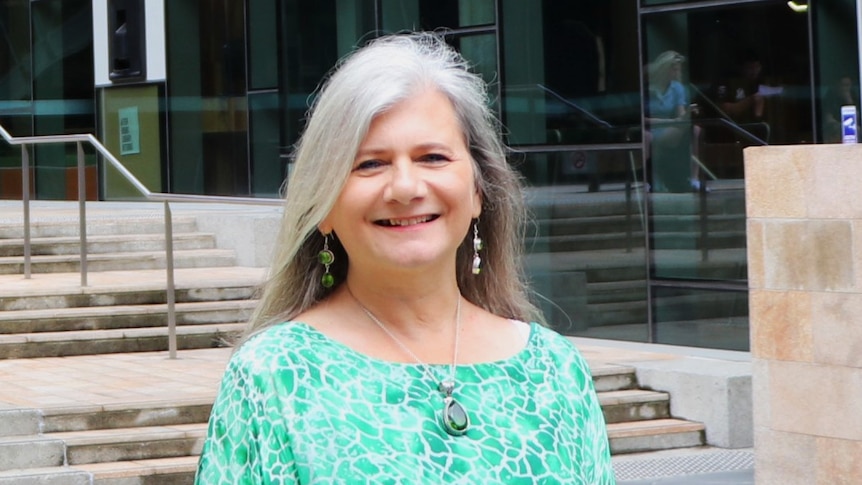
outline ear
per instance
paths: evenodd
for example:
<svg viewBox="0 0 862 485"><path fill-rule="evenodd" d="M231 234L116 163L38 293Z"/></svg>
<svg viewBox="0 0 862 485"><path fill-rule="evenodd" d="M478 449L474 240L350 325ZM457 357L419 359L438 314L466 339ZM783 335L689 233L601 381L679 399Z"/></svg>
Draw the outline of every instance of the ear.
<svg viewBox="0 0 862 485"><path fill-rule="evenodd" d="M481 215L482 209L482 203L483 201L481 192L478 186L474 187L473 202L473 218L476 219Z"/></svg>
<svg viewBox="0 0 862 485"><path fill-rule="evenodd" d="M323 235L327 235L331 233L333 229L331 222L329 220L329 216L319 223L317 227L319 232Z"/></svg>

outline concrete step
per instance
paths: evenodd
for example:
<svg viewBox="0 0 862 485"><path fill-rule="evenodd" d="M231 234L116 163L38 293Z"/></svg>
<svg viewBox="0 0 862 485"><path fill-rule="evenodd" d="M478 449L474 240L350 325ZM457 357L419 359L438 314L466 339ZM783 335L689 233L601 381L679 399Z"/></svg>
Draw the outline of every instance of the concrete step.
<svg viewBox="0 0 862 485"><path fill-rule="evenodd" d="M161 269L166 267L166 257L164 251L153 252L88 254L87 263L90 271L131 270L142 269ZM236 264L235 253L230 250L208 249L198 249L194 250L175 250L174 255L174 268L205 267L217 267L232 266ZM46 256L34 256L31 260L31 273L55 273L80 271L80 258L76 255L48 255ZM0 274L24 274L24 261L22 257L0 257Z"/></svg>
<svg viewBox="0 0 862 485"><path fill-rule="evenodd" d="M163 327L167 325L167 304L162 304L117 306L85 307L62 309L24 310L0 312L0 332L7 334L27 334L45 332L60 332L80 330L99 330L150 327ZM242 322L247 320L257 303L252 300L236 300L232 301L212 301L179 303L175 305L177 325L186 325Z"/></svg>
<svg viewBox="0 0 862 485"><path fill-rule="evenodd" d="M160 281L155 284L142 284L125 288L114 288L96 287L47 290L43 293L32 293L21 291L16 294L10 289L0 300L0 311L39 310L91 307L163 304L167 301L164 281ZM235 281L225 281L216 286L208 287L175 287L175 299L177 303L238 300L250 299L255 296L258 284L256 279L237 277ZM167 277L161 272L158 276L163 280Z"/></svg>
<svg viewBox="0 0 862 485"><path fill-rule="evenodd" d="M84 470L62 466L51 467L19 469L4 471L0 471L0 485L93 485L92 474Z"/></svg>
<svg viewBox="0 0 862 485"><path fill-rule="evenodd" d="M608 391L598 393L606 423L618 423L647 420L666 418L670 417L669 401L670 397L667 393L636 389Z"/></svg>
<svg viewBox="0 0 862 485"><path fill-rule="evenodd" d="M595 388L597 392L604 392L626 390L636 388L637 382L636 374L634 368L612 364L591 364L590 369L593 379Z"/></svg>
<svg viewBox="0 0 862 485"><path fill-rule="evenodd" d="M140 460L199 455L206 436L207 423L193 423L168 426L158 426L48 433L44 435L46 439L59 440L66 445L66 463L71 466L89 463L97 463Z"/></svg>
<svg viewBox="0 0 862 485"><path fill-rule="evenodd" d="M609 423L607 427L612 454L630 453L678 448L686 448L704 445L705 428L703 424L677 419L668 418L643 421L616 423Z"/></svg>
<svg viewBox="0 0 862 485"><path fill-rule="evenodd" d="M0 471L6 471L20 469L60 466L64 464L64 456L65 450L63 441L56 438L40 435L24 435L20 436L0 437Z"/></svg>
<svg viewBox="0 0 862 485"><path fill-rule="evenodd" d="M162 214L153 216L111 217L87 217L87 236L133 234L165 234L164 220ZM31 221L30 234L31 238L66 237L79 237L79 226L77 209L73 209L67 218L57 217L51 219L35 220ZM197 230L196 218L192 216L173 216L172 221L172 229L175 234L193 232ZM23 239L24 235L23 221L16 223L0 223L0 239Z"/></svg>
<svg viewBox="0 0 862 485"><path fill-rule="evenodd" d="M163 351L169 349L168 330L165 326L161 327L127 328L102 330L87 330L0 335L0 359L13 359L118 353ZM222 324L203 324L178 326L176 330L177 334L177 346L179 350L210 348L228 346L244 329L245 323L224 323Z"/></svg>
<svg viewBox="0 0 862 485"><path fill-rule="evenodd" d="M147 251L152 252L165 249L165 239L163 234L132 234L128 235L101 235L87 236L87 254L93 254ZM80 241L77 236L69 237L36 238L31 240L31 255L37 256L44 255L75 255L80 254ZM200 233L173 234L173 250L208 249L215 248L215 239L212 234ZM24 257L24 240L17 239L0 239L0 257Z"/></svg>
<svg viewBox="0 0 862 485"><path fill-rule="evenodd" d="M170 458L86 464L45 468L37 468L0 472L0 485L193 485L198 459L196 455Z"/></svg>
<svg viewBox="0 0 862 485"><path fill-rule="evenodd" d="M92 475L92 485L192 485L197 466L198 456L181 456L176 457L146 460L125 461L76 465L75 469L85 471Z"/></svg>
<svg viewBox="0 0 862 485"><path fill-rule="evenodd" d="M91 405L69 406L42 409L42 431L46 433L83 431L101 429L131 428L140 427L169 426L183 424L206 423L213 403L213 397L202 398L136 402L124 402L102 406Z"/></svg>

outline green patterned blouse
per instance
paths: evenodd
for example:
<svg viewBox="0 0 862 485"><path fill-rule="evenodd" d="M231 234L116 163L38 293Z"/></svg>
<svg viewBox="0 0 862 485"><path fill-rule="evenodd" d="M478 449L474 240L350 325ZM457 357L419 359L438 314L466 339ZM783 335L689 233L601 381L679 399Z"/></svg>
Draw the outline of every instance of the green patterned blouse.
<svg viewBox="0 0 862 485"><path fill-rule="evenodd" d="M472 424L463 436L452 436L443 431L439 416L444 397L418 364L384 362L357 352L302 323L290 322L267 329L241 346L231 358L213 408L196 478L198 484L429 484L614 484L614 480L604 420L585 360L568 340L536 323L532 324L528 345L516 355L503 361L457 366L454 397L467 410ZM450 365L431 365L429 371L442 379L449 376Z"/></svg>

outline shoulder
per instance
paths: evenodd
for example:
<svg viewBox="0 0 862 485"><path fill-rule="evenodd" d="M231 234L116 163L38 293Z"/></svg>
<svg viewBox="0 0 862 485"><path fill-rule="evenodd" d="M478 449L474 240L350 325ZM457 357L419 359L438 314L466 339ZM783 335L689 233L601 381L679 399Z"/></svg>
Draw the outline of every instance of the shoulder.
<svg viewBox="0 0 862 485"><path fill-rule="evenodd" d="M537 323L533 323L533 346L535 350L543 360L547 361L559 369L565 369L572 373L589 376L589 368L587 363L583 356L574 344L566 337L549 328Z"/></svg>
<svg viewBox="0 0 862 485"><path fill-rule="evenodd" d="M228 364L228 370L245 374L257 375L275 372L286 367L301 365L306 365L316 354L314 350L318 343L317 334L304 324L290 321L268 327L251 336L236 348Z"/></svg>

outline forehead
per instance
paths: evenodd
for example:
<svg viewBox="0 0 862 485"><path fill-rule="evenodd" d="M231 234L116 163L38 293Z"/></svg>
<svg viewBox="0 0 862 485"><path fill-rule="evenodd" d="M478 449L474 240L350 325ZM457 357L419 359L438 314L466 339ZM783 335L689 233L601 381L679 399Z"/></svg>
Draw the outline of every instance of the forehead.
<svg viewBox="0 0 862 485"><path fill-rule="evenodd" d="M408 129L419 130L425 129L434 130L457 131L463 136L462 124L454 106L449 97L439 90L434 88L426 88L415 92L378 113L371 120L364 142L371 136L378 134L381 129L399 131L403 131Z"/></svg>

